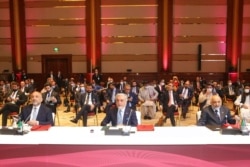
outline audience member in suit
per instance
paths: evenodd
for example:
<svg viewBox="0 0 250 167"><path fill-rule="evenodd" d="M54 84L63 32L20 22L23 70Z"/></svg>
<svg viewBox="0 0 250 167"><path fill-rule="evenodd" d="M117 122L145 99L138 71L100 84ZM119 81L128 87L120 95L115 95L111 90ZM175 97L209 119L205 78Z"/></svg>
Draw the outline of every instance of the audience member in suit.
<svg viewBox="0 0 250 167"><path fill-rule="evenodd" d="M56 76L55 75L55 80L60 90L60 92L63 85L63 76L60 70L59 70Z"/></svg>
<svg viewBox="0 0 250 167"><path fill-rule="evenodd" d="M94 70L94 74L92 76L92 80L94 80L96 84L100 85L100 83L102 80L102 73L101 75L98 69L99 68L95 68Z"/></svg>
<svg viewBox="0 0 250 167"><path fill-rule="evenodd" d="M77 115L78 111L81 106L80 107L81 94L82 96L85 92L86 93L85 87L83 83L81 83L79 88L76 88L75 93L75 103L74 107L76 115Z"/></svg>
<svg viewBox="0 0 250 167"><path fill-rule="evenodd" d="M49 83L46 83L44 86L44 90L45 88L46 92L42 93L43 102L46 106L52 110L52 112L56 114L56 109L59 104L61 104L61 100L59 94L55 91L54 91Z"/></svg>
<svg viewBox="0 0 250 167"><path fill-rule="evenodd" d="M4 80L0 80L0 104L2 105L4 100L5 94L6 93L5 90L5 85Z"/></svg>
<svg viewBox="0 0 250 167"><path fill-rule="evenodd" d="M200 126L222 126L222 125L227 123L231 124L235 124L237 122L231 116L230 111L227 107L223 106L222 105L222 101L219 95L213 95L211 98L211 105L208 106L202 109L200 118L198 121L197 125Z"/></svg>
<svg viewBox="0 0 250 167"><path fill-rule="evenodd" d="M136 110L136 106L138 102L138 96L134 93L131 91L131 86L128 84L127 83L124 87L124 89L123 93L127 95L128 100L127 101L128 104L127 104L131 109Z"/></svg>
<svg viewBox="0 0 250 167"><path fill-rule="evenodd" d="M157 85L156 85L155 89L158 93L158 99L159 105L162 105L163 103L163 93L166 91L165 84L164 80L160 81L161 82Z"/></svg>
<svg viewBox="0 0 250 167"><path fill-rule="evenodd" d="M25 70L22 70L21 75L21 80L24 81L27 79L28 79L27 72L26 74Z"/></svg>
<svg viewBox="0 0 250 167"><path fill-rule="evenodd" d="M228 80L227 84L223 89L224 94L227 100L228 99L229 99L233 101L234 102L235 101L237 96L236 95L236 90L234 85L233 85L231 80Z"/></svg>
<svg viewBox="0 0 250 167"><path fill-rule="evenodd" d="M242 92L243 94L243 90L246 83L246 82L243 78L242 80L238 79L237 81L233 83L234 86L236 90L237 96L241 94Z"/></svg>
<svg viewBox="0 0 250 167"><path fill-rule="evenodd" d="M42 104L43 99L42 98L42 94L39 92L36 91L31 94L31 100L32 104L24 107L22 111L19 116L20 116L21 120L31 126L38 125L52 125L53 127L54 123L51 109L45 106L47 105ZM37 113L37 114L35 113L36 111Z"/></svg>
<svg viewBox="0 0 250 167"><path fill-rule="evenodd" d="M158 93L153 86L152 86L147 82L145 82L143 87L141 88L140 89L139 93L138 98L142 104L141 105L141 114L144 119L150 119L155 118L156 112L156 102L158 95Z"/></svg>
<svg viewBox="0 0 250 167"><path fill-rule="evenodd" d="M111 83L108 85L108 89L106 91L106 95L105 93L104 98L106 103L105 112L113 105L115 105L115 97L117 93L118 95L119 91L114 84L115 83Z"/></svg>
<svg viewBox="0 0 250 167"><path fill-rule="evenodd" d="M212 93L215 94L217 93L222 99L224 98L224 94L222 86L219 84L217 83L219 82L213 81L212 84Z"/></svg>
<svg viewBox="0 0 250 167"><path fill-rule="evenodd" d="M119 93L120 93L124 91L124 89L126 82L125 82L122 80L121 79L119 84L117 84L117 89L118 87Z"/></svg>
<svg viewBox="0 0 250 167"><path fill-rule="evenodd" d="M50 71L48 75L47 74L47 78L52 78L50 79L55 80L55 75L53 71Z"/></svg>
<svg viewBox="0 0 250 167"><path fill-rule="evenodd" d="M101 121L101 126L106 126L110 123L114 126L124 125L137 126L138 122L136 114L136 112L127 105L127 95L126 95L123 93L118 93L115 98L116 107L111 107L106 113L106 115L102 122Z"/></svg>
<svg viewBox="0 0 250 167"><path fill-rule="evenodd" d="M218 93L214 93L212 92L213 88L211 84L207 84L206 86L199 95L199 105L200 109L204 109L203 108L208 106L212 103L210 103L211 99L212 96L217 94Z"/></svg>
<svg viewBox="0 0 250 167"><path fill-rule="evenodd" d="M59 95L60 93L60 89L56 82L54 81L55 80L51 81L51 87L53 90L54 91L58 93Z"/></svg>
<svg viewBox="0 0 250 167"><path fill-rule="evenodd" d="M166 90L163 94L163 113L165 113L166 117L165 116L164 122L166 122L169 117L172 125L173 126L175 126L176 125L174 117L174 112L178 109L178 105L177 100L178 102L178 96L177 92L174 91L174 88L173 83L168 83L167 88L167 92Z"/></svg>
<svg viewBox="0 0 250 167"><path fill-rule="evenodd" d="M36 91L37 87L36 82L35 84L34 79L31 78L29 82L29 87L31 87L30 90L31 88L31 92Z"/></svg>
<svg viewBox="0 0 250 167"><path fill-rule="evenodd" d="M74 80L74 78L70 78L70 80L68 84L68 90L67 94L68 92L70 96L70 100L74 100L74 93L77 85L76 84Z"/></svg>
<svg viewBox="0 0 250 167"><path fill-rule="evenodd" d="M186 115L188 111L188 107L190 106L192 100L193 94L193 90L194 89L190 88L190 82L187 80L184 84L184 86L179 87L177 90L177 92L179 96L179 102L178 102L181 108L182 108L181 112L182 110L181 116L185 119L186 119Z"/></svg>
<svg viewBox="0 0 250 167"><path fill-rule="evenodd" d="M139 94L139 88L140 90L139 86L138 86L136 81L132 81L131 90L131 91L137 95Z"/></svg>
<svg viewBox="0 0 250 167"><path fill-rule="evenodd" d="M0 116L2 113L2 125L4 128L7 124L7 118L10 113L13 112L19 113L19 109L21 105L25 104L27 102L27 98L24 93L19 90L18 89L18 83L14 82L12 82L11 85L11 91L6 94L6 98L5 103L3 107L0 111Z"/></svg>
<svg viewBox="0 0 250 167"><path fill-rule="evenodd" d="M35 87L34 83L33 79L27 79L23 82L25 82L25 89L26 93L30 94L31 93L34 91L35 91ZM33 82L31 82L32 80Z"/></svg>
<svg viewBox="0 0 250 167"><path fill-rule="evenodd" d="M16 81L17 77L16 79L16 75L14 71L13 70L9 76L9 77L8 81L11 82Z"/></svg>
<svg viewBox="0 0 250 167"><path fill-rule="evenodd" d="M246 83L248 84L245 84L244 91L241 95L238 96L234 103L235 105L240 107L240 114L241 118L245 118L248 123L250 123L250 84Z"/></svg>
<svg viewBox="0 0 250 167"><path fill-rule="evenodd" d="M29 88L27 87L26 86L24 81L22 81L20 82L20 86L19 90L25 94L27 97L29 94Z"/></svg>
<svg viewBox="0 0 250 167"><path fill-rule="evenodd" d="M198 105L198 101L199 95L202 90L204 87L204 86L200 77L198 76L197 75L195 82L194 80L193 85L195 100L195 104L193 105Z"/></svg>
<svg viewBox="0 0 250 167"><path fill-rule="evenodd" d="M79 119L83 116L83 126L87 126L87 121L88 113L92 112L96 112L95 111L100 104L99 99L99 98L96 93L93 92L93 88L91 84L88 84L86 87L86 93L85 93L80 96L80 102L79 106L81 106L81 107L75 118L73 120L69 120L72 121L70 122L77 123Z"/></svg>

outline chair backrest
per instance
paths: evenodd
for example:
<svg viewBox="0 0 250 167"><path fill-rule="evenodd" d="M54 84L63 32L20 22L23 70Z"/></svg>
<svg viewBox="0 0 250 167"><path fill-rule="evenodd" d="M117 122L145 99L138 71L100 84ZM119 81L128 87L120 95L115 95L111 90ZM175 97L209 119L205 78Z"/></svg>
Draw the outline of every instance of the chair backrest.
<svg viewBox="0 0 250 167"><path fill-rule="evenodd" d="M138 124L139 126L141 123L141 112L140 111L136 111L136 113Z"/></svg>

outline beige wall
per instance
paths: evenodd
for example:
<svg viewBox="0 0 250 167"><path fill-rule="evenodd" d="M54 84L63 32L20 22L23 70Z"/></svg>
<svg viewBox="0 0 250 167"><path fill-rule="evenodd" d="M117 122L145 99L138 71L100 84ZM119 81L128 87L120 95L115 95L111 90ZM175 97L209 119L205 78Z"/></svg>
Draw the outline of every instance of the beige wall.
<svg viewBox="0 0 250 167"><path fill-rule="evenodd" d="M101 1L102 39L102 72L106 73L117 72L126 72L127 69L132 69L133 72L157 72L157 0L145 0L143 1L131 1L131 5L118 5L126 1ZM172 72L197 72L197 55L198 45L202 44L202 67L201 72L225 72L226 32L227 0L196 1L178 0L174 0L174 8ZM61 1L62 6L52 6L49 0L43 0L39 1L31 0L25 0L26 5L26 25L27 47L27 73L41 73L41 55L46 54L55 54L53 47L59 48L58 54L72 54L72 73L86 73L86 48L85 1L73 2L78 4L77 6L68 4L72 2ZM1 7L7 0L0 1L0 72L5 69L12 70L10 38L9 10L5 7ZM242 48L242 56L239 69L243 72L250 67L250 12L250 0L245 0ZM107 4L111 2L116 4Z"/></svg>

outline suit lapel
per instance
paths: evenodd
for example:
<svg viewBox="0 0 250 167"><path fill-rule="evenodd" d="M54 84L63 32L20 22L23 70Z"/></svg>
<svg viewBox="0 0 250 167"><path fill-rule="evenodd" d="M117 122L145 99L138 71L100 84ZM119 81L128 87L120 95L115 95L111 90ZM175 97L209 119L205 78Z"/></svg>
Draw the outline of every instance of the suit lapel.
<svg viewBox="0 0 250 167"><path fill-rule="evenodd" d="M126 125L130 114L130 108L126 107L125 110L123 120L124 125Z"/></svg>
<svg viewBox="0 0 250 167"><path fill-rule="evenodd" d="M211 106L209 106L210 113L211 115L212 120L213 118L217 123L221 123L219 122L218 121L218 116L217 118L216 114Z"/></svg>
<svg viewBox="0 0 250 167"><path fill-rule="evenodd" d="M115 126L117 123L117 117L118 107L114 112L114 116Z"/></svg>
<svg viewBox="0 0 250 167"><path fill-rule="evenodd" d="M220 119L221 121L224 120L226 113L226 112L222 106L220 109Z"/></svg>

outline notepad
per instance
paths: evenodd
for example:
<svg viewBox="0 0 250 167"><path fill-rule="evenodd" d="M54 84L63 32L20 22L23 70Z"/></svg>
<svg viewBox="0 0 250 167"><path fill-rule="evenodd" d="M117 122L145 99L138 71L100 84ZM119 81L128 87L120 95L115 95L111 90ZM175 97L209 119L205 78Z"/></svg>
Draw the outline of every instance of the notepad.
<svg viewBox="0 0 250 167"><path fill-rule="evenodd" d="M32 125L31 131L45 131L50 130L48 129L52 126L50 125L34 125L33 127Z"/></svg>
<svg viewBox="0 0 250 167"><path fill-rule="evenodd" d="M154 125L137 125L137 131L154 131Z"/></svg>

